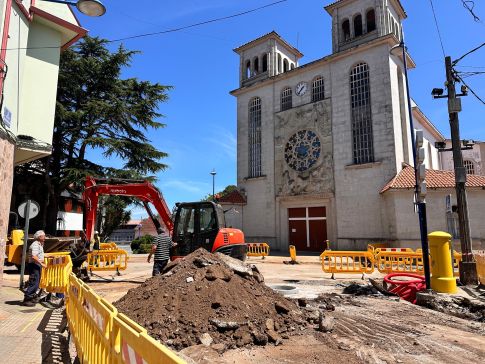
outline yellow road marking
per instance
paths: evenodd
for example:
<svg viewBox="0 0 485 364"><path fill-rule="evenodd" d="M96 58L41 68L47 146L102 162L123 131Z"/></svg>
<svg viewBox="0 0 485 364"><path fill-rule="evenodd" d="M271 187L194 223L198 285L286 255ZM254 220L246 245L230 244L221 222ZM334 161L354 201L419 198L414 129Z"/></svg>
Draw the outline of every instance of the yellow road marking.
<svg viewBox="0 0 485 364"><path fill-rule="evenodd" d="M34 317L29 320L29 321L21 331L22 334L29 326L33 324L33 323L38 317L44 313L45 312L38 312Z"/></svg>

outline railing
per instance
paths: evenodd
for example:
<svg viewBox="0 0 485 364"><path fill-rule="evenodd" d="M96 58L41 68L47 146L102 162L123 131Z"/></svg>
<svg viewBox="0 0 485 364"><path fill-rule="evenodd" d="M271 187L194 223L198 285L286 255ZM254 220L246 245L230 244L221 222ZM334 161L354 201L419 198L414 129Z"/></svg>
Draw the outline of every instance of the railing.
<svg viewBox="0 0 485 364"><path fill-rule="evenodd" d="M334 280L334 273L358 273L363 275L372 273L374 270L374 257L372 253L368 251L325 251L320 255L323 272L331 273Z"/></svg>
<svg viewBox="0 0 485 364"><path fill-rule="evenodd" d="M379 272L388 274L393 273L407 273L424 274L423 259L422 254L410 251L405 251L399 252L395 251L391 252L382 251L377 254L375 263Z"/></svg>

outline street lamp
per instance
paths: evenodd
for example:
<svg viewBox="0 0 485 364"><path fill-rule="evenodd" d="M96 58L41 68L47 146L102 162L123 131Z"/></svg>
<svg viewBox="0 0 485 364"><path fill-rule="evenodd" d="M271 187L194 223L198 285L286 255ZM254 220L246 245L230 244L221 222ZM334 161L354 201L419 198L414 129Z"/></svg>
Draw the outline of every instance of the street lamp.
<svg viewBox="0 0 485 364"><path fill-rule="evenodd" d="M76 1L62 0L44 0L44 1L76 6L79 11L84 14L88 16L98 17L104 15L106 11L105 6L98 0L80 0Z"/></svg>
<svg viewBox="0 0 485 364"><path fill-rule="evenodd" d="M416 141L414 133L414 128L409 87L409 82L407 70L406 48L405 45L403 32L401 26L401 40L399 44L391 48L390 53L393 54L394 49L401 48L402 50L403 66L406 85L407 105L410 128L414 167L415 179L415 188L414 195L418 211L420 230L420 234L423 257L429 257L429 250L427 232L426 203L423 196L420 192L420 186L418 166L418 158L416 148ZM423 262L425 277L426 287L427 291L431 289L429 258L423 258ZM436 94L440 94L440 90L433 90Z"/></svg>
<svg viewBox="0 0 485 364"><path fill-rule="evenodd" d="M210 173L212 176L213 187L212 190L212 201L215 201L215 178L216 172L214 168Z"/></svg>

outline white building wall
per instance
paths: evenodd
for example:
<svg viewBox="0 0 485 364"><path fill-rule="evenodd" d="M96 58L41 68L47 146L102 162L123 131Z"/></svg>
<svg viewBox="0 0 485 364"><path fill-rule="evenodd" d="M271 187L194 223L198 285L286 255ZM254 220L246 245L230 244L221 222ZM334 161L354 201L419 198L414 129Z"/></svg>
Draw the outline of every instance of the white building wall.
<svg viewBox="0 0 485 364"><path fill-rule="evenodd" d="M467 160L472 162L475 170L475 174L480 175L485 175L485 170L483 166L483 159L485 156L483 153L485 153L485 143L477 142L471 150L462 150L463 160ZM448 170L454 170L453 154L450 150L449 152L442 152L441 154L443 169ZM451 141L447 139L446 144L446 148L451 148Z"/></svg>

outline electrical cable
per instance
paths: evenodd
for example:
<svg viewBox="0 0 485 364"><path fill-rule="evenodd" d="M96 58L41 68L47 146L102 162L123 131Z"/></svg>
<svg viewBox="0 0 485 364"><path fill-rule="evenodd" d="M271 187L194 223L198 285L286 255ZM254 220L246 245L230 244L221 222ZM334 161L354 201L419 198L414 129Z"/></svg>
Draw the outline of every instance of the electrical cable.
<svg viewBox="0 0 485 364"><path fill-rule="evenodd" d="M485 104L485 101L478 96L463 80L459 75L455 73L455 75L460 82L465 86L466 86L469 91L483 104Z"/></svg>
<svg viewBox="0 0 485 364"><path fill-rule="evenodd" d="M454 61L452 62L452 66L454 66L465 57L470 54L476 51L482 47L485 46L485 42L471 50L460 57Z"/></svg>
<svg viewBox="0 0 485 364"><path fill-rule="evenodd" d="M234 18L258 11L266 8L274 6L289 0L279 0L256 8L223 17L215 18L181 27L173 28L162 31L148 33L144 33L136 35L109 40L106 41L106 43L110 43L121 42L121 41L134 39L177 32L183 30L200 26L229 19ZM40 47L34 47L14 48L10 48L0 49L1 50L34 49L55 49L62 48L59 46L44 46Z"/></svg>
<svg viewBox="0 0 485 364"><path fill-rule="evenodd" d="M438 24L432 0L429 0L432 10L436 27L438 34L440 42L443 55L443 57L446 57L444 48L441 35Z"/></svg>
<svg viewBox="0 0 485 364"><path fill-rule="evenodd" d="M475 5L475 2L471 0L461 0L462 3L465 8L469 11L473 18L475 22L481 22L480 18L475 14L473 10ZM470 6L469 4L471 4L471 8Z"/></svg>

